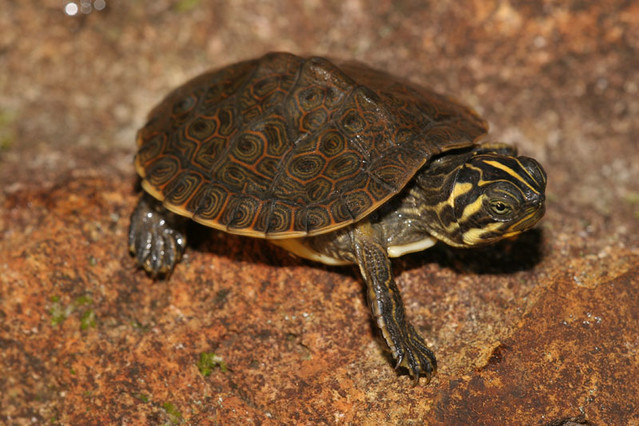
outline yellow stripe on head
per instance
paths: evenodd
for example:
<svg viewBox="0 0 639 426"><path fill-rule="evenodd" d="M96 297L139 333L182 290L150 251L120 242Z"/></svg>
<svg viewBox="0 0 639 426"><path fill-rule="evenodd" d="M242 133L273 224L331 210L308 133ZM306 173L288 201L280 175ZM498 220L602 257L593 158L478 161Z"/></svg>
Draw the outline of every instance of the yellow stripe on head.
<svg viewBox="0 0 639 426"><path fill-rule="evenodd" d="M473 184L466 182L462 182L460 183L456 183L453 188L449 197L448 203L451 207L455 207L455 199L469 192L473 189Z"/></svg>
<svg viewBox="0 0 639 426"><path fill-rule="evenodd" d="M486 234L497 231L504 225L498 222L494 222L486 225L481 228L471 228L464 232L462 237L465 244L471 246L484 244L492 242L492 240L487 240L483 238Z"/></svg>
<svg viewBox="0 0 639 426"><path fill-rule="evenodd" d="M475 201L467 205L464 209L461 216L458 220L462 221L470 217L474 214L476 213L482 208L484 196L479 196Z"/></svg>
<svg viewBox="0 0 639 426"><path fill-rule="evenodd" d="M484 163L496 168L505 172L512 177L516 179L524 184L532 191L536 194L539 194L539 191L529 184L531 183L526 180L518 173L514 170L501 162L493 160L485 160Z"/></svg>

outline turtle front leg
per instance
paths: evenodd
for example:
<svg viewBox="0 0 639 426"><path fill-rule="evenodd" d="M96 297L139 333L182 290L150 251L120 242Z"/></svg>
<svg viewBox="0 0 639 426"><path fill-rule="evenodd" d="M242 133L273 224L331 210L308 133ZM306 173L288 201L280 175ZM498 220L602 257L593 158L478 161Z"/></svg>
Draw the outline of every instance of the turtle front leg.
<svg viewBox="0 0 639 426"><path fill-rule="evenodd" d="M396 369L400 366L407 367L416 383L421 375L425 375L429 381L436 370L436 359L433 353L426 345L422 338L406 318L403 303L398 289L393 278L390 260L384 247L378 243L360 228L355 228L353 232L353 248L362 274L367 285L368 300L377 323L396 361Z"/></svg>
<svg viewBox="0 0 639 426"><path fill-rule="evenodd" d="M187 219L171 212L164 208L161 203L149 195L145 193L140 199L130 219L129 239L129 249L134 256L138 264L143 267L150 276L154 278L170 274L176 264L180 261L186 247L186 235L185 231Z"/></svg>

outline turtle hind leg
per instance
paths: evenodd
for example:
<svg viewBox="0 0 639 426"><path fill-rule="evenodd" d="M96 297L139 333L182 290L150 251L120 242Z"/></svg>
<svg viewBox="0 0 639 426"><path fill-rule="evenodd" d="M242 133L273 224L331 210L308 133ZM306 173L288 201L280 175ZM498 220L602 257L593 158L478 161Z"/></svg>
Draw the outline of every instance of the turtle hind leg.
<svg viewBox="0 0 639 426"><path fill-rule="evenodd" d="M420 376L424 376L429 380L436 370L436 359L433 353L427 346L422 338L406 318L403 303L398 289L393 278L390 260L383 246L376 242L356 227L354 231L353 247L356 258L367 286L369 303L376 321L396 361L396 368L402 366L407 367L416 384Z"/></svg>
<svg viewBox="0 0 639 426"><path fill-rule="evenodd" d="M129 234L129 249L134 256L138 265L142 266L151 277L156 278L170 275L175 265L180 261L186 247L186 227L187 219L171 212L164 208L161 203L149 195L143 194L131 216Z"/></svg>

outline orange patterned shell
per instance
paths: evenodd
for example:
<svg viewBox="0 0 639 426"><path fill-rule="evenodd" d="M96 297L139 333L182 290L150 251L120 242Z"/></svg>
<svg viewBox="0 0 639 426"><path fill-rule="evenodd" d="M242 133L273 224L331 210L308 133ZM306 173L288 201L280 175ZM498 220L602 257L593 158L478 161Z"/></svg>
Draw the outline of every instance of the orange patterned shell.
<svg viewBox="0 0 639 426"><path fill-rule="evenodd" d="M198 76L172 92L150 113L148 122L137 134L138 151L135 162L144 189L172 211L206 225L232 233L267 238L287 238L326 233L360 220L401 190L433 155L452 149L470 146L487 131L486 123L472 111L448 98L404 82L392 76L357 63L335 64L321 57L303 58L284 53L270 53L258 59L239 63Z"/></svg>

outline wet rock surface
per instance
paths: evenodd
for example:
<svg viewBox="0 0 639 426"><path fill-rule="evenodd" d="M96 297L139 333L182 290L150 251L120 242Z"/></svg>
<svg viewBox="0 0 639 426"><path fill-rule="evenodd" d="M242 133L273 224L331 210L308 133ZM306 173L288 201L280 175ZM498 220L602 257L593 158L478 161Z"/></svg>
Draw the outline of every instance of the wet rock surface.
<svg viewBox="0 0 639 426"><path fill-rule="evenodd" d="M110 2L71 17L64 14L64 1L0 2L0 228L0 423L56 423L408 423L561 424L567 421L597 424L639 423L639 123L639 54L639 7L634 2L429 2L202 2L196 1ZM429 385L413 386L405 371L396 372L367 310L362 280L354 268L333 268L297 259L263 241L236 237L192 226L186 257L167 281L153 281L136 268L127 248L128 218L140 194L132 164L135 132L152 106L175 86L202 71L276 50L355 59L453 95L478 110L491 124L491 138L516 144L522 153L540 159L549 176L547 215L535 231L482 250L460 251L441 246L393 261L409 316L438 356L439 370Z"/></svg>

